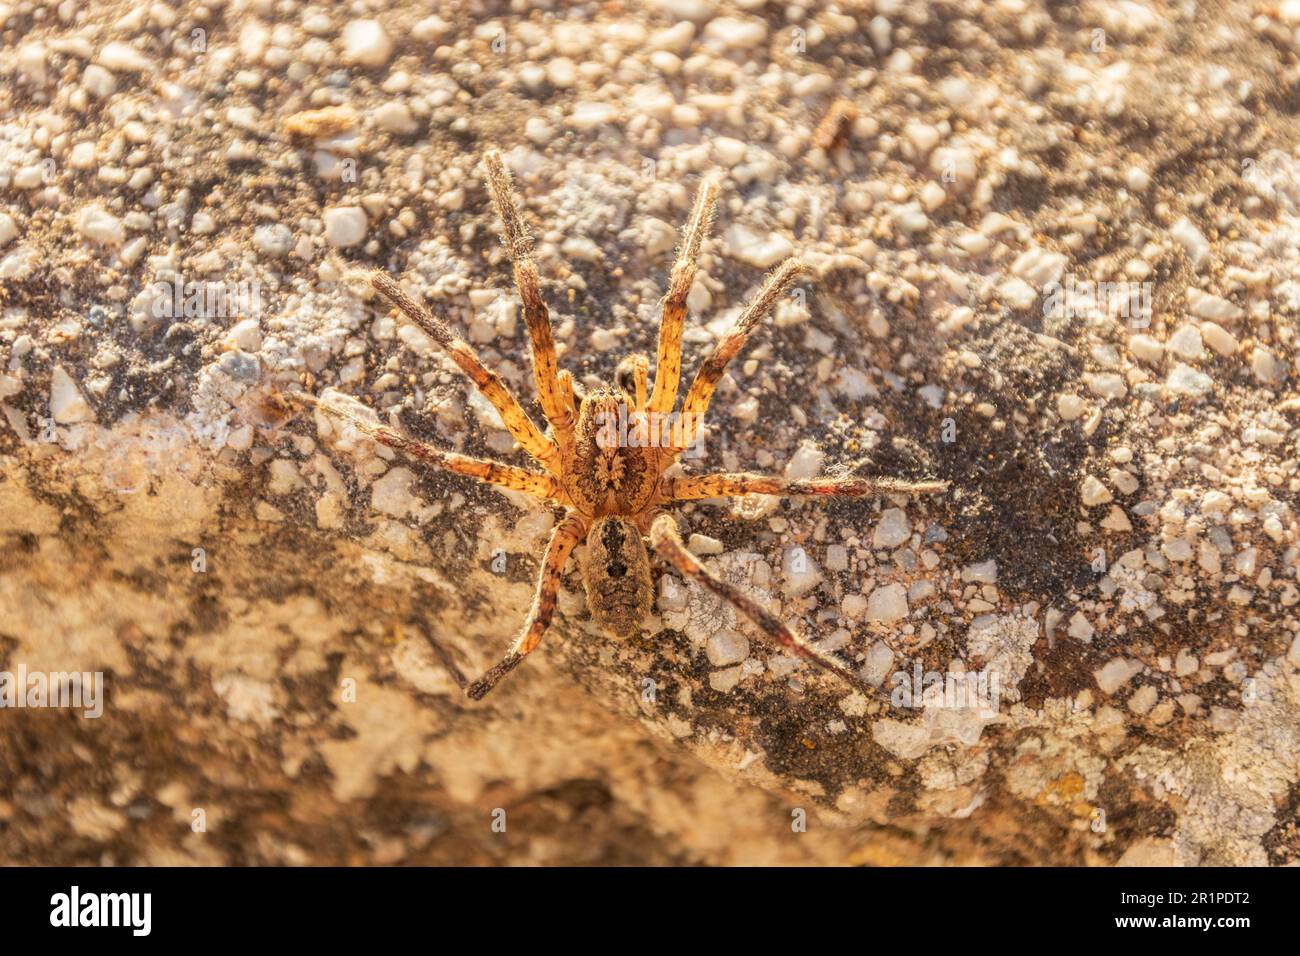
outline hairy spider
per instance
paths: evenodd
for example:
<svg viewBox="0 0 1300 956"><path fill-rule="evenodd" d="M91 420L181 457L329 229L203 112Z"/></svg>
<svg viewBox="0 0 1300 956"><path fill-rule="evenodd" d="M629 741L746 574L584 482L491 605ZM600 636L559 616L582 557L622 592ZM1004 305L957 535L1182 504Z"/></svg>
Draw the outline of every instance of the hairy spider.
<svg viewBox="0 0 1300 956"><path fill-rule="evenodd" d="M544 434L497 375L484 367L470 346L380 270L368 276L373 287L439 344L495 408L515 441L545 470L536 471L444 451L367 420L337 404L301 393L291 396L351 423L363 434L431 466L532 495L566 510L548 542L530 612L510 652L467 688L468 697L480 700L536 648L555 615L557 594L571 551L584 539L587 547L579 566L591 615L608 634L623 639L637 632L652 605L655 590L644 535L667 563L740 609L773 641L859 687L863 683L839 660L802 639L743 593L708 571L684 545L672 517L663 510L674 502L756 494L791 496L856 496L944 491L946 481L907 482L885 478L827 477L794 480L748 473L665 476L665 472L694 443L720 377L758 325L806 269L797 259L789 259L774 272L697 371L679 412L674 415L680 379L683 326L701 244L710 224L719 190L718 180L708 177L698 191L663 302L653 389L648 389L648 360L640 355L624 360L615 384L580 391L569 372L559 370L548 310L542 299L529 235L513 201L509 176L497 151L489 150L484 158L489 188L501 222L530 339L538 400L551 430ZM613 440L610 426L621 414L642 440Z"/></svg>

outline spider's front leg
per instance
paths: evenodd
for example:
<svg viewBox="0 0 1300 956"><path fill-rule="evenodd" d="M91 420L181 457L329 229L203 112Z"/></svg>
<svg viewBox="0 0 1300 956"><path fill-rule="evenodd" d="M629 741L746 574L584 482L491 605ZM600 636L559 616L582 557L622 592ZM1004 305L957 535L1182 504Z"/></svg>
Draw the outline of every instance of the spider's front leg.
<svg viewBox="0 0 1300 956"><path fill-rule="evenodd" d="M545 553L532 605L524 626L512 649L504 658L468 687L466 693L472 700L479 700L487 694L537 647L554 616L558 591L568 557L578 542L585 538L588 523L576 513L570 515L555 528Z"/></svg>
<svg viewBox="0 0 1300 956"><path fill-rule="evenodd" d="M571 380L558 371L558 361L548 309L541 295L539 273L531 252L531 239L512 197L510 177L498 152L490 149L484 157L490 191L502 225L505 245L513 266L514 280L522 302L525 322L530 338L539 401L562 449L571 444L576 413Z"/></svg>
<svg viewBox="0 0 1300 956"><path fill-rule="evenodd" d="M698 258L703 239L708 231L719 192L718 179L710 177L703 182L698 190L692 212L684 232L678 256L672 270L669 290L663 301L654 385L649 404L649 411L663 413L671 412L675 404L680 381L681 361L681 345L688 297L696 275Z"/></svg>
<svg viewBox="0 0 1300 956"><path fill-rule="evenodd" d="M650 538L653 548L682 575L695 580L749 617L769 639L819 667L834 674L868 694L877 692L832 655L818 649L793 633L786 625L737 589L709 572L684 545L672 516L665 513L657 516L650 526Z"/></svg>
<svg viewBox="0 0 1300 956"><path fill-rule="evenodd" d="M765 282L757 296L744 310L698 370L682 405L683 433L683 449L690 446L694 441L715 390L730 362L741 350L762 319L772 311L783 296L807 270L803 263L796 259L788 259Z"/></svg>
<svg viewBox="0 0 1300 956"><path fill-rule="evenodd" d="M406 294L392 277L381 270L374 270L369 277L370 285L387 299L436 342L497 410L506 428L522 448L553 473L560 473L559 448L540 431L498 375L486 368L468 343L453 334L441 320Z"/></svg>
<svg viewBox="0 0 1300 956"><path fill-rule="evenodd" d="M342 420L374 441L404 453L425 464L454 473L476 478L486 483L529 494L546 501L567 505L569 500L555 477L496 462L447 451L409 437L392 428L368 420L340 405L303 393L287 393L284 397L293 403L304 404Z"/></svg>

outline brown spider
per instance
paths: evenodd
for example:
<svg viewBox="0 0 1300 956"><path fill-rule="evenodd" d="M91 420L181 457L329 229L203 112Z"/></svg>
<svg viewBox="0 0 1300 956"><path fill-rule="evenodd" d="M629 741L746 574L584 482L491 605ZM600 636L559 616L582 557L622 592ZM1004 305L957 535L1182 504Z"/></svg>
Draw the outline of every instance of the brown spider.
<svg viewBox="0 0 1300 956"><path fill-rule="evenodd" d="M800 638L752 600L705 569L684 545L666 506L673 502L755 494L794 496L857 496L944 491L947 482L835 477L793 480L747 473L725 473L672 477L663 474L698 437L700 421L724 372L760 322L805 270L801 262L789 259L772 274L696 374L671 431L659 427L673 413L679 387L683 325L701 243L709 227L719 190L717 179L707 179L699 189L663 303L654 388L648 392L648 360L635 355L619 366L634 395L618 384L578 391L569 372L559 370L548 310L541 297L530 238L512 198L510 180L498 152L484 155L489 187L500 218L530 338L538 399L551 431L543 434L498 376L484 367L470 346L421 305L412 300L386 272L373 271L368 278L374 288L434 339L495 407L513 438L545 470L540 472L444 451L362 418L340 406L300 393L294 397L347 421L369 437L429 465L522 492L566 509L548 543L531 609L512 650L466 690L470 699L481 699L538 646L555 613L557 592L571 551L585 538L587 549L580 566L590 613L608 634L623 639L637 632L653 603L653 580L644 535L658 554L685 576L696 580L750 617L770 638L804 658L860 687L863 683L843 664ZM609 425L621 413L643 436L667 440L611 441Z"/></svg>

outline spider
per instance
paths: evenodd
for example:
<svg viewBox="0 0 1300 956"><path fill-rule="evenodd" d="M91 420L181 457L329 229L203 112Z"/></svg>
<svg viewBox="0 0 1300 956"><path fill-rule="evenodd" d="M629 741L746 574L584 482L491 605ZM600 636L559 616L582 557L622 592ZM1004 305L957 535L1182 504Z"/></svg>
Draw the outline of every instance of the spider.
<svg viewBox="0 0 1300 956"><path fill-rule="evenodd" d="M505 385L445 323L413 299L384 271L376 270L367 277L372 287L433 339L495 407L509 433L542 469L533 470L445 451L368 420L342 406L302 392L286 395L347 421L361 433L424 464L524 493L565 510L548 541L530 610L511 650L465 690L470 699L480 700L537 648L556 613L557 593L571 553L585 539L586 549L578 564L592 617L609 636L623 640L638 632L654 601L654 584L647 544L684 577L698 582L749 617L768 638L802 658L861 688L863 682L837 658L807 642L750 598L703 567L683 543L673 517L665 509L675 502L752 495L855 497L881 494L942 492L946 481L907 482L885 478L841 477L789 479L746 472L668 476L664 474L699 437L700 424L723 373L763 319L807 269L797 258L786 261L771 274L698 370L677 413L683 327L702 242L709 229L720 188L718 178L707 177L698 190L662 304L654 382L649 387L649 362L642 354L621 362L614 383L582 391L567 370L559 370L548 309L542 298L529 234L513 201L511 180L498 152L489 149L484 156L488 187L499 217L530 341L538 400L550 428L544 434ZM613 435L609 424L621 414L639 440Z"/></svg>

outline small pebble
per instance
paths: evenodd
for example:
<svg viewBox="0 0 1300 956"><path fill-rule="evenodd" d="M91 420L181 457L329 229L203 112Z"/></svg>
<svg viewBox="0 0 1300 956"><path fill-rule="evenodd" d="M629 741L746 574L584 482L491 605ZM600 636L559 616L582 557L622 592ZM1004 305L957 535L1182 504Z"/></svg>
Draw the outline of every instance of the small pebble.
<svg viewBox="0 0 1300 956"><path fill-rule="evenodd" d="M371 67L381 66L387 63L392 54L392 42L383 27L378 21L370 19L362 19L349 22L342 32L342 58L345 63Z"/></svg>
<svg viewBox="0 0 1300 956"><path fill-rule="evenodd" d="M325 230L325 238L330 245L336 248L347 248L360 244L366 237L368 225L364 210L357 206L348 206L344 207L332 207L326 210L323 217Z"/></svg>

